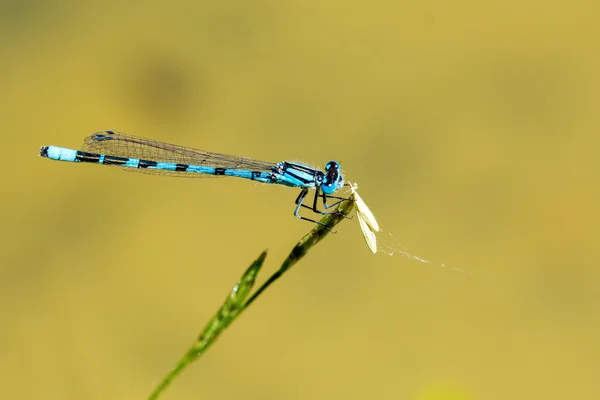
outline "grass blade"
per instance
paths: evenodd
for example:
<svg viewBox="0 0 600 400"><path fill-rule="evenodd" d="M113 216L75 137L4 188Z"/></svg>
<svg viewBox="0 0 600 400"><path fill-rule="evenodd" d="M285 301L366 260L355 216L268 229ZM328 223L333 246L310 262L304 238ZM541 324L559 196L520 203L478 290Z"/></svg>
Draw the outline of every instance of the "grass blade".
<svg viewBox="0 0 600 400"><path fill-rule="evenodd" d="M268 252L264 251L250 266L230 292L222 306L207 324L194 343L177 364L167 375L155 389L148 399L151 400L158 399L159 396L180 373L190 364L199 358L216 340L222 331L234 320L245 305L245 301L253 286L256 278L261 268Z"/></svg>
<svg viewBox="0 0 600 400"><path fill-rule="evenodd" d="M307 254L309 250L328 234L332 232L332 228L347 217L354 207L354 201L343 201L336 209L336 213L325 215L318 224L297 243L277 271L266 280L252 296L248 297L266 257L266 250L252 263L229 294L224 303L218 311L207 324L197 339L177 364L158 385L150 396L148 400L156 400L160 395L185 368L200 357L216 340L220 334L272 284L303 257Z"/></svg>

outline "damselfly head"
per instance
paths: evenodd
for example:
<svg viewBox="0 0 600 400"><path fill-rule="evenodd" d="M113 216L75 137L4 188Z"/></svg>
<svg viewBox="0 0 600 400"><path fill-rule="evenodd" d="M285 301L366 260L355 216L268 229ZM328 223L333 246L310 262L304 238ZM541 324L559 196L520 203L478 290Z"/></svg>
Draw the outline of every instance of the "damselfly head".
<svg viewBox="0 0 600 400"><path fill-rule="evenodd" d="M323 192L327 195L331 195L332 194L339 189L344 186L344 183L339 163L335 161L331 161L326 164L325 169L325 176L321 187Z"/></svg>

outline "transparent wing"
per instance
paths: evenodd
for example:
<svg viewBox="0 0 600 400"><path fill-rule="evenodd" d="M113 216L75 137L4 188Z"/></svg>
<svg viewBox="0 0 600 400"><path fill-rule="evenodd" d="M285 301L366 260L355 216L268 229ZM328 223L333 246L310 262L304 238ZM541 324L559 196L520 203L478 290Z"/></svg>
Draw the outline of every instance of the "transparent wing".
<svg viewBox="0 0 600 400"><path fill-rule="evenodd" d="M85 138L82 150L88 152L123 157L140 159L159 162L164 162L232 169L239 169L270 172L276 163L258 161L253 159L209 152L187 147L171 144L112 131L100 131ZM204 177L212 175L154 169L140 169L122 168L127 170L151 174L194 177Z"/></svg>

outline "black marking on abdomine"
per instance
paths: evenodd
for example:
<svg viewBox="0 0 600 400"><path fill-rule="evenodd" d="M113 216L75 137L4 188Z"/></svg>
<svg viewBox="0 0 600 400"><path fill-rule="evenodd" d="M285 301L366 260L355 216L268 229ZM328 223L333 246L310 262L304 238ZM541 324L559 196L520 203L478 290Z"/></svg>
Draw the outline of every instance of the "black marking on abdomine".
<svg viewBox="0 0 600 400"><path fill-rule="evenodd" d="M255 180L262 177L262 172L258 171L251 171L251 180Z"/></svg>
<svg viewBox="0 0 600 400"><path fill-rule="evenodd" d="M126 163L130 160L129 158L113 156L106 155L103 160L103 164L108 165L121 165Z"/></svg>
<svg viewBox="0 0 600 400"><path fill-rule="evenodd" d="M227 169L225 168L215 168L214 175L224 175Z"/></svg>
<svg viewBox="0 0 600 400"><path fill-rule="evenodd" d="M76 156L76 160L82 162L87 162L98 163L100 159L100 155L98 154L85 152L81 151L77 151Z"/></svg>
<svg viewBox="0 0 600 400"><path fill-rule="evenodd" d="M157 162L153 161L145 160L140 160L138 166L138 168L144 168L155 167L157 166Z"/></svg>
<svg viewBox="0 0 600 400"><path fill-rule="evenodd" d="M48 157L48 146L43 146L42 148L41 146L40 152L40 156L44 157Z"/></svg>
<svg viewBox="0 0 600 400"><path fill-rule="evenodd" d="M176 166L175 171L184 172L189 168L189 165L185 164L176 164Z"/></svg>

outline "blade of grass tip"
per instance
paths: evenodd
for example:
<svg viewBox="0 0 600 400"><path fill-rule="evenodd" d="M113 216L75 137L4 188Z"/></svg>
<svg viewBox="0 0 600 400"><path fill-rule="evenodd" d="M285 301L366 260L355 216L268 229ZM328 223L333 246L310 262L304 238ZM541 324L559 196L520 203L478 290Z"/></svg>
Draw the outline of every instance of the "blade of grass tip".
<svg viewBox="0 0 600 400"><path fill-rule="evenodd" d="M344 201L336 208L335 213L325 215L316 226L312 230L299 240L279 269L264 283L258 289L246 302L240 312L245 310L266 289L304 256L315 245L328 234L332 232L332 228L336 226L338 223L347 218L350 213L354 208L354 199L352 195L348 201Z"/></svg>
<svg viewBox="0 0 600 400"><path fill-rule="evenodd" d="M219 310L211 319L193 344L177 364L161 382L150 395L149 400L155 400L184 369L202 355L212 343L214 343L220 334L237 316L243 308L244 303L254 284L257 276L264 262L267 253L265 250L252 264L245 272L239 281L234 287Z"/></svg>

